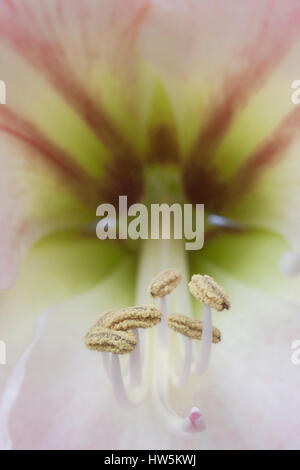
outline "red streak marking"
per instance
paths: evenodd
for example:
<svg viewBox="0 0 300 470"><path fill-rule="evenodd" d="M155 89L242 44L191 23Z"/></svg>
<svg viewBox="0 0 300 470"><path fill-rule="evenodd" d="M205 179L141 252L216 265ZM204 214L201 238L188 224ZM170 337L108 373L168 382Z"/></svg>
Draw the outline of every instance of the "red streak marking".
<svg viewBox="0 0 300 470"><path fill-rule="evenodd" d="M72 169L65 165L62 160L50 153L51 152L40 143L36 142L33 138L27 136L13 129L12 129L5 125L0 125L0 130L15 137L19 140L23 141L41 153L45 156L51 161L57 165L65 172L70 176L76 177Z"/></svg>
<svg viewBox="0 0 300 470"><path fill-rule="evenodd" d="M278 163L285 155L284 153L295 138L299 138L300 116L300 108L298 107L288 115L274 132L272 138L266 142L255 151L241 167L233 178L234 196L235 198L237 192L243 192L249 188L249 187L264 170L269 167Z"/></svg>
<svg viewBox="0 0 300 470"><path fill-rule="evenodd" d="M124 31L124 36L130 35L131 39L130 43L133 44L135 40L140 26L141 26L142 22L145 18L151 6L148 0L140 9L135 15L132 21L131 22Z"/></svg>
<svg viewBox="0 0 300 470"><path fill-rule="evenodd" d="M21 119L13 112L6 107L0 107L0 115L6 119L5 123L0 124L0 131L12 136L38 152L45 162L50 164L63 176L70 181L71 186L82 199L85 203L90 202L99 196L99 183L86 173L84 169L79 166L66 152L52 143L45 137L30 123Z"/></svg>
<svg viewBox="0 0 300 470"><path fill-rule="evenodd" d="M76 73L69 64L64 50L59 41L55 41L54 32L52 43L48 39L44 39L42 30L38 30L39 26L36 19L32 18L35 25L34 31L38 33L34 35L30 30L26 28L26 24L17 23L14 15L10 15L9 22L7 18L0 18L0 35L6 40L35 67L42 71L55 88L61 92L67 101L82 117L104 144L113 152L117 150L122 146L128 146L122 135L109 116L104 108L98 103L96 104L76 78ZM44 16L50 28L51 22L46 10L44 10ZM28 13L32 14L28 4L24 4L28 9Z"/></svg>
<svg viewBox="0 0 300 470"><path fill-rule="evenodd" d="M7 107L0 107L0 116L4 117L5 123L0 126L2 130L13 135L23 141L29 144L37 150L53 163L70 176L75 178L79 178L84 174L84 170L80 168L72 158L65 152L57 147L46 138L36 129L34 125L29 122L22 119ZM11 122L11 126L7 124Z"/></svg>
<svg viewBox="0 0 300 470"><path fill-rule="evenodd" d="M287 148L289 138L281 133L274 142L265 144L267 146L251 159L232 181L227 184L219 184L218 170L214 168L213 157L223 137L230 127L236 114L246 103L253 92L263 85L270 74L287 52L300 31L299 25L300 5L296 5L278 21L276 17L271 16L272 11L268 7L260 32L250 46L241 50L239 55L246 65L241 71L225 78L223 85L223 91L224 99L217 103L205 127L199 134L183 168L183 183L188 198L194 202L201 196L201 201L205 201L206 205L216 206L220 212L232 199L232 193L236 197L247 188L255 177L259 168L265 168L267 164L276 162L276 158ZM199 181L203 181L203 174L205 180L202 184L199 192ZM211 194L210 188L213 188L213 194ZM217 204L211 204L215 200Z"/></svg>
<svg viewBox="0 0 300 470"><path fill-rule="evenodd" d="M270 24L271 20L270 13L273 9L267 8L266 15L260 32L252 45L242 51L239 55L241 59L247 64L244 70L234 75L226 77L223 84L223 90L224 100L217 105L203 130L199 135L191 152L191 158L198 158L199 149L205 149L205 154L208 160L212 156L224 135L230 127L237 111L245 105L249 98L259 87L263 85L270 74L287 52L293 41L300 32L299 26L295 27L299 20L299 7L294 13L294 22L293 27L285 23L291 18L286 18L278 26ZM268 30L275 31L276 35L272 36ZM281 33L284 28L287 32L285 36Z"/></svg>

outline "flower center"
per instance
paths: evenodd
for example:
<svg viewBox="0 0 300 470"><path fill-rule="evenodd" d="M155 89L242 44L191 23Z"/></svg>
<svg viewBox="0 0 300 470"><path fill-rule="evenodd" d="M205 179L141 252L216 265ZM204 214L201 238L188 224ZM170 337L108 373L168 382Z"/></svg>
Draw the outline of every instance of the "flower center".
<svg viewBox="0 0 300 470"><path fill-rule="evenodd" d="M184 435L203 431L206 427L205 419L201 412L201 403L194 402L190 403L187 397L183 399L184 411L175 409L172 404L171 396L178 390L184 398L184 389L192 376L200 375L207 369L213 337L210 309L206 306L204 312L203 332L196 331L199 323L191 318L192 312L188 290L188 274L183 241L175 240L149 240L144 242L141 254L137 287L136 292L136 305L149 303L149 294L154 297L153 301L162 313L162 320L156 327L149 330L133 330L137 336L138 344L130 356L106 353L102 353L104 368L111 381L116 399L121 407L129 409L150 400L158 417L169 430L176 434ZM183 336L177 333L180 329L180 321L185 322L184 327L188 326L190 330ZM199 338L203 335L198 352L192 339ZM161 270L168 277L167 281L161 276L153 279L156 273ZM171 265L180 269L169 269ZM177 315L172 312L178 312L185 315ZM220 335L215 342L220 341Z"/></svg>

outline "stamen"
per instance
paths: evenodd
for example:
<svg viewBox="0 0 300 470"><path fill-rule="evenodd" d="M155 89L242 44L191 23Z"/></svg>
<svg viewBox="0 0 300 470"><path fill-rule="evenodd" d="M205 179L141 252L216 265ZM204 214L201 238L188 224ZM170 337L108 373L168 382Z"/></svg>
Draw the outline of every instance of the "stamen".
<svg viewBox="0 0 300 470"><path fill-rule="evenodd" d="M144 399L140 391L138 400L131 400L126 390L121 371L120 362L118 355L123 354L132 353L130 360L130 383L131 387L129 391L130 396L134 395L136 391L136 387L141 384L142 378L140 351L138 344L138 328L150 328L160 322L162 315L159 309L152 305L127 307L116 311L110 310L104 313L95 324L88 331L85 337L85 344L89 349L98 351L105 354L103 359L104 367L108 376L111 380L116 398L121 406L136 406ZM111 359L106 353L113 353ZM134 327L134 332L130 330Z"/></svg>
<svg viewBox="0 0 300 470"><path fill-rule="evenodd" d="M96 323L90 328L85 337L85 343L88 348L94 350L101 352L111 352L115 354L124 354L131 353L137 345L137 339L131 329L144 328L150 328L160 322L162 315L159 309L152 305L141 306L127 307L123 309L115 311L111 310L104 313Z"/></svg>
<svg viewBox="0 0 300 470"><path fill-rule="evenodd" d="M160 308L163 314L162 322L159 329L160 339L163 346L168 347L168 342L169 338L167 324L167 320L169 312L168 304L169 296L173 291L180 283L182 279L181 271L175 268L168 268L159 273L152 281L148 289L150 297L155 298L159 298L159 302Z"/></svg>
<svg viewBox="0 0 300 470"><path fill-rule="evenodd" d="M183 315L174 314L169 316L168 320L168 324L170 328L179 333L185 336L185 358L183 368L181 372L180 377L174 380L175 386L183 386L188 379L189 375L189 371L191 367L192 357L192 343L191 339L204 340L204 336L203 331L204 327L203 322L198 320L194 320L188 317ZM221 339L221 333L217 328L213 327L212 333L213 331L212 340L209 342L218 343ZM200 352L200 356L207 357L202 353ZM202 346L202 350L205 348Z"/></svg>
<svg viewBox="0 0 300 470"><path fill-rule="evenodd" d="M300 254L295 253L291 252L287 252L281 257L280 262L280 269L281 271L284 276L292 278L298 276L300 273Z"/></svg>
<svg viewBox="0 0 300 470"><path fill-rule="evenodd" d="M196 298L204 303L204 317L202 339L200 346L199 354L195 369L197 374L203 374L206 370L209 362L211 351L211 344L213 340L213 334L212 319L210 307L214 308L219 311L230 308L230 302L229 298L222 288L214 281L214 279L207 275L193 275L189 287L191 293Z"/></svg>
<svg viewBox="0 0 300 470"><path fill-rule="evenodd" d="M106 312L86 334L86 344L90 349L114 353L110 355L106 354L103 359L105 368L111 381L116 399L122 407L129 407L136 406L144 400L150 379L152 386L155 408L159 417L171 432L184 436L191 433L202 432L206 427L205 420L199 409L195 405L191 408L187 416L180 416L172 407L170 397L170 386L183 387L188 381L192 364L193 350L192 339L202 340L200 347L200 354L195 366L196 372L203 373L208 365L212 342L216 343L221 340L221 332L212 326L210 305L219 310L230 307L230 302L228 297L220 286L209 276L194 275L189 285L190 290L195 297L205 303L204 314L204 321L195 320L187 316L172 314L168 316L170 295L179 284L182 278L182 273L178 269L170 268L163 271L153 279L148 289L152 298L159 298L161 309L153 305L147 305L128 307L119 310ZM184 356L183 367L177 376L170 374L174 361L171 351L178 351L177 337L173 336L169 348L161 347L162 338L153 331L151 335L144 335L148 341L143 360L143 371L141 367L142 361L138 328L149 328L158 324L163 318L165 329L168 325L175 331L183 334L183 344ZM190 301L186 285L181 284L172 297L172 309L176 305L181 311L190 312ZM172 248L172 259L181 266L186 278L186 268L183 250L175 249L175 244ZM139 279L137 298L139 302L144 301L145 286L149 281L149 273L142 271L143 282ZM125 371L129 373L124 381L119 354L130 353L129 366ZM142 251L147 254L146 261L149 266L149 259L153 260L153 253ZM167 341L164 335L163 343L166 347Z"/></svg>

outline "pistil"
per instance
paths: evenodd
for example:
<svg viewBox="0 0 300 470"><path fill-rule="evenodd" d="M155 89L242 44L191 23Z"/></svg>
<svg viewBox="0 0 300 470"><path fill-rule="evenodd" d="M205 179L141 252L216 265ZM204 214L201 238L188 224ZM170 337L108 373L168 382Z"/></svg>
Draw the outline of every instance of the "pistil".
<svg viewBox="0 0 300 470"><path fill-rule="evenodd" d="M192 360L192 342L188 338L184 338L184 360L182 369L176 377L173 372L174 365L177 361L178 348L174 348L174 342L178 339L170 336L168 350L164 345L163 348L159 337L155 337L153 345L153 364L154 374L152 383L153 385L153 404L158 416L171 433L184 436L188 433L202 432L205 428L203 416L198 425L190 420L191 411L197 408L201 416L202 416L198 408L193 403L187 416L181 416L172 406L170 396L172 386L183 387L189 379ZM172 268L166 269L154 278L150 285L149 290L156 294L159 292L163 295L168 291L167 295L172 295L172 307L183 309L187 312L190 312L190 305L187 287L187 272L186 259L183 242L179 241L171 241L170 239L167 250L164 250L164 261L165 265L170 266L175 265L176 269ZM160 257L162 242L159 243L158 257ZM161 259L156 262L161 265ZM165 248L166 241L164 239L163 243ZM176 285L171 284L173 279Z"/></svg>

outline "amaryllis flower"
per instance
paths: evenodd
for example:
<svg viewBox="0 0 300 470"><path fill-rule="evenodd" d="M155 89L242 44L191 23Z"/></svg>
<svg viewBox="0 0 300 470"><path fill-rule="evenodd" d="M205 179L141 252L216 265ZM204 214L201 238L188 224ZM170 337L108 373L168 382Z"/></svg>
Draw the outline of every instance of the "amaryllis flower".
<svg viewBox="0 0 300 470"><path fill-rule="evenodd" d="M291 83L299 77L300 5L297 0L222 1L184 0L2 0L0 7L0 77L7 85L7 105L0 105L1 184L0 279L1 289L0 339L7 344L7 365L1 365L0 444L5 449L137 449L141 448L196 449L276 449L299 448L299 369L291 362L291 343L300 337L299 309L300 291L299 279L284 276L299 272L300 234L299 138L300 107L291 103ZM213 325L221 331L222 341L212 347L212 357L205 375L191 375L187 383L179 388L171 381L174 368L182 368L184 358L180 347L162 348L157 340L158 328L140 340L147 359L142 370L145 395L139 406L130 407L114 398L111 380L102 366L101 353L91 352L84 346L84 334L104 311L149 303L147 285L163 267L180 269L184 278L174 295L172 313L202 318L202 304L191 299L187 286L192 274L210 274L229 294L232 309L213 313ZM117 204L119 195L127 195L129 202L203 203L206 211L205 242L203 250L186 252L182 241L97 240L95 228L97 206L103 202ZM199 433L186 432L178 425L195 407L205 416L206 429Z"/></svg>

